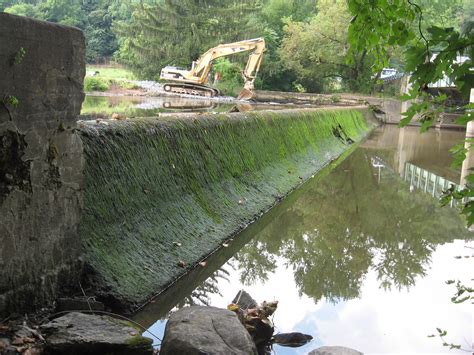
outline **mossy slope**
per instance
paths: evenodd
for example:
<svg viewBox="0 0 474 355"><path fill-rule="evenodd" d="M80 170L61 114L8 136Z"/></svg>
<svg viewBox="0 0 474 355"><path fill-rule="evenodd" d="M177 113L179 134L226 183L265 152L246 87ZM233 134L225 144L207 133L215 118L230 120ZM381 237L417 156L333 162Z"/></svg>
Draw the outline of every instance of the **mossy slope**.
<svg viewBox="0 0 474 355"><path fill-rule="evenodd" d="M314 110L304 110L255 112L243 114L211 115L165 119L161 118L114 122L107 125L85 125L81 130L86 160L86 187L84 195L84 214L81 226L81 235L84 243L86 261L96 273L96 279L109 294L125 305L141 304L186 270L177 264L182 260L188 266L194 264L276 201L346 150L352 141L359 142L374 126L364 109Z"/></svg>

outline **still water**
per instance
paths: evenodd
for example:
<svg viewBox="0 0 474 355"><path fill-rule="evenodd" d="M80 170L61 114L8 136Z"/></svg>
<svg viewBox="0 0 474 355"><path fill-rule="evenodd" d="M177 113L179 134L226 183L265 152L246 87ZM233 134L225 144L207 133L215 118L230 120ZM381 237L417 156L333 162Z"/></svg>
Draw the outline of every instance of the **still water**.
<svg viewBox="0 0 474 355"><path fill-rule="evenodd" d="M82 119L108 118L115 113L127 118L144 117L150 117L165 113L198 112L217 112L242 111L270 109L282 109L295 106L289 104L285 105L279 104L258 104L252 103L231 101L231 97L226 101L217 101L213 99L170 96L90 96L86 96L82 106L81 113Z"/></svg>
<svg viewBox="0 0 474 355"><path fill-rule="evenodd" d="M456 288L445 283L451 279L460 279L469 284L474 277L472 233L467 230L455 207L439 207L436 196L450 184L459 184L460 170L451 168L449 148L463 139L463 133L450 131L431 131L420 136L417 127L400 129L394 126L383 126L377 130L347 158L337 162L307 183L234 239L230 246L210 258L206 267L190 273L137 315L136 320L148 326L152 332L162 337L168 312L174 308L192 304L205 304L225 308L240 289L245 289L257 302L279 300L274 319L277 333L296 331L313 335L313 341L300 348L273 347L276 354L304 354L321 346L345 346L370 354L441 354L466 353L459 350L448 350L439 338L428 338L438 327L448 331L446 342L459 344L465 349L472 349L473 333L472 303L453 304L450 300Z"/></svg>

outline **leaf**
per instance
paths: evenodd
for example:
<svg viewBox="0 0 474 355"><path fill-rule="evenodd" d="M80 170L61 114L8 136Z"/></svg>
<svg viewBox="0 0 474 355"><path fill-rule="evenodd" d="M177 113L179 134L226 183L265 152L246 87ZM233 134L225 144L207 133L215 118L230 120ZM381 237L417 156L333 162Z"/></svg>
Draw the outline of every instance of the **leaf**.
<svg viewBox="0 0 474 355"><path fill-rule="evenodd" d="M405 101L407 101L413 99L412 95L408 94L404 94L400 96L400 100Z"/></svg>
<svg viewBox="0 0 474 355"><path fill-rule="evenodd" d="M413 116L408 116L403 118L402 118L399 123L399 127L402 127L400 128L407 126L411 121Z"/></svg>
<svg viewBox="0 0 474 355"><path fill-rule="evenodd" d="M424 119L422 122L420 130L422 134L423 133L426 132L432 126L434 121L433 118L428 118L430 119Z"/></svg>

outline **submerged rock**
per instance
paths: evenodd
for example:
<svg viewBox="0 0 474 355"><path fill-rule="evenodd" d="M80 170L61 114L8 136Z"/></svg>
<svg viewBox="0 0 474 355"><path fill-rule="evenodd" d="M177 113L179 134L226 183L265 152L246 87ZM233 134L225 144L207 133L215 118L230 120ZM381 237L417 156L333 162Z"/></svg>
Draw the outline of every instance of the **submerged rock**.
<svg viewBox="0 0 474 355"><path fill-rule="evenodd" d="M212 307L193 306L179 310L171 315L166 326L165 333L160 353L160 355L164 355L185 354L189 355L216 354L240 354L244 355L257 354L257 350L250 335L241 323L235 313L229 310Z"/></svg>
<svg viewBox="0 0 474 355"><path fill-rule="evenodd" d="M308 355L363 355L363 353L353 349L345 347L339 346L325 346L311 351Z"/></svg>
<svg viewBox="0 0 474 355"><path fill-rule="evenodd" d="M134 355L150 355L153 353L152 340L144 337L140 335L140 331L133 326L129 322L106 316L93 315L76 312L71 312L48 323L41 326L41 330L46 340L45 350L45 354L83 355L101 354Z"/></svg>

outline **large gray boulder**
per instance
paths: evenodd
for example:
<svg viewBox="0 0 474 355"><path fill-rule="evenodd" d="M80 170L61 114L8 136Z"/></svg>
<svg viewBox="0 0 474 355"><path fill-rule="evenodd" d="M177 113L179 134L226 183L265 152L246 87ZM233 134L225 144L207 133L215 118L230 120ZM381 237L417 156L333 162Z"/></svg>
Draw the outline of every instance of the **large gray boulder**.
<svg viewBox="0 0 474 355"><path fill-rule="evenodd" d="M257 354L257 350L250 335L241 323L234 312L224 309L212 307L192 306L180 310L172 314L167 323L164 337L160 353L160 355L173 355L177 354L188 355L221 354L239 354L246 355Z"/></svg>
<svg viewBox="0 0 474 355"><path fill-rule="evenodd" d="M314 350L313 350L307 354L310 355L363 355L363 353L353 349L345 347L339 346L325 346Z"/></svg>
<svg viewBox="0 0 474 355"><path fill-rule="evenodd" d="M153 355L152 340L141 336L139 330L137 329L128 322L107 316L102 316L87 314L76 312L71 312L48 323L41 326L41 331L46 340L46 354L77 355L107 354L108 355Z"/></svg>

